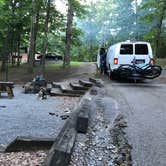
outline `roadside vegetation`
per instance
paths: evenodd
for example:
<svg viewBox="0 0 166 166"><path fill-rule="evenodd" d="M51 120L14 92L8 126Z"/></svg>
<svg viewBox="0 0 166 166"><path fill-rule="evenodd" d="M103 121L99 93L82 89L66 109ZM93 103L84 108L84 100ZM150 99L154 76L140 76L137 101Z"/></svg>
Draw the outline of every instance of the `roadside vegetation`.
<svg viewBox="0 0 166 166"><path fill-rule="evenodd" d="M166 69L166 58L157 58L156 60L156 64L159 65L164 69Z"/></svg>

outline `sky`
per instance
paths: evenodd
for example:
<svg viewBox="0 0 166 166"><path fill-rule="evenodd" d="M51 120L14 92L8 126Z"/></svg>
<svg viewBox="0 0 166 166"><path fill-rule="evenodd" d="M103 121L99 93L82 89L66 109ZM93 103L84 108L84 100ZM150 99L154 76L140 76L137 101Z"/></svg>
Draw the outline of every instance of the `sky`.
<svg viewBox="0 0 166 166"><path fill-rule="evenodd" d="M56 4L58 10L64 13L66 12L66 6L64 2L62 1L64 0L55 0L55 4ZM84 0L87 2L96 2L101 0ZM142 1L143 0L137 0L137 1L139 5Z"/></svg>

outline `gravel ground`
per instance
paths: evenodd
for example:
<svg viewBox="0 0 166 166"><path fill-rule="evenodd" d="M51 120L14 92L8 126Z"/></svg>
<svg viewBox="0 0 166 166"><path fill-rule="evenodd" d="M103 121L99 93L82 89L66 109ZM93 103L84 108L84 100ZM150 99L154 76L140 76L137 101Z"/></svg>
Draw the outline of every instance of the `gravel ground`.
<svg viewBox="0 0 166 166"><path fill-rule="evenodd" d="M104 96L98 96L100 97L96 97L92 100L93 104L92 103L93 107L91 111L91 117L92 117L91 121L90 126L86 135L80 134L77 135L77 139L76 141L72 158L70 165L73 166L115 166L114 161L118 156L118 150L113 144L113 142L110 130L112 129L112 125L109 120L106 119L105 117L107 110L109 107L106 106L104 100L105 102ZM110 101L111 105L113 103L110 97ZM118 110L114 109L112 109L116 112ZM112 106L112 108L114 107L116 106ZM113 117L110 118L113 119Z"/></svg>
<svg viewBox="0 0 166 166"><path fill-rule="evenodd" d="M6 153L0 154L0 165L3 166L41 166L43 163L47 155L47 152L43 151L38 151L34 152L21 152L13 153L15 152L10 153Z"/></svg>
<svg viewBox="0 0 166 166"><path fill-rule="evenodd" d="M65 120L62 120L61 115L65 115L69 113L76 106L79 100L79 98L62 97L48 97L46 100L42 100L38 99L36 95L32 94L25 94L23 93L23 89L21 87L15 86L14 91L15 97L12 99L5 98L0 98L0 143L1 145L5 145L9 143L18 136L26 136L45 138L55 138L64 124Z"/></svg>

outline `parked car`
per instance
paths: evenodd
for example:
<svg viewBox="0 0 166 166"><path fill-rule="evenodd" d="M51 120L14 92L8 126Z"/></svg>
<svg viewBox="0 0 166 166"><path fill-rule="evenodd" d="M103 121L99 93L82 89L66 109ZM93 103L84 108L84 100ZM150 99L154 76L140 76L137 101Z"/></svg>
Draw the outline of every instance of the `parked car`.
<svg viewBox="0 0 166 166"><path fill-rule="evenodd" d="M47 53L45 57L46 60L62 60L63 59L62 55L60 55L53 53ZM42 55L40 55L36 58L41 59L42 57Z"/></svg>

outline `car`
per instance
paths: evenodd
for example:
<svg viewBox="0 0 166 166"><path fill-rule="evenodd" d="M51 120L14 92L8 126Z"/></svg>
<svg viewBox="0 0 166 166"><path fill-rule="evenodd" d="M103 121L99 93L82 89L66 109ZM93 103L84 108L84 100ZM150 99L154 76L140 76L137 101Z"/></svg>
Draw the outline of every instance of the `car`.
<svg viewBox="0 0 166 166"><path fill-rule="evenodd" d="M62 60L64 58L62 56L54 53L47 53L45 57L46 60ZM42 57L42 55L40 55L36 58L39 59L43 58Z"/></svg>

